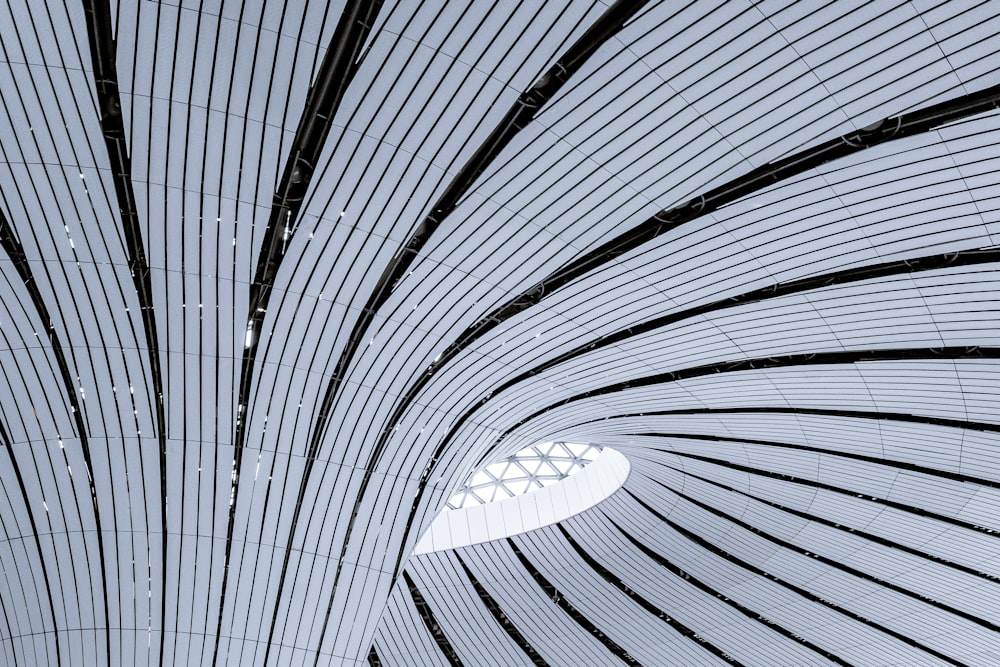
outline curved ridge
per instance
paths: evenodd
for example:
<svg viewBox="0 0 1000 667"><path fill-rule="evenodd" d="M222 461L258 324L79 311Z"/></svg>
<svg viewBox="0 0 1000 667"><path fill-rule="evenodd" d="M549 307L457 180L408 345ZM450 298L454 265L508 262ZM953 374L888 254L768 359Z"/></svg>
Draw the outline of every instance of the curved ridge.
<svg viewBox="0 0 1000 667"><path fill-rule="evenodd" d="M1000 106L1000 84L912 112L888 118L841 137L801 151L779 161L764 165L696 197L685 205L661 211L629 231L619 235L567 264L496 309L467 329L439 355L407 392L398 406L390 425L379 438L382 446L403 411L439 369L480 338L503 322L540 303L554 292L596 268L678 227L759 190L829 162L887 142L927 132L953 121L983 113ZM937 268L937 263L948 261L942 256L932 256L912 263L898 262L872 267L872 278L907 269ZM457 424L437 448L422 478L416 508L430 474L457 428ZM818 286L807 278L773 288L778 294L788 294ZM769 287L746 296L748 302L766 297ZM835 281L849 280L853 272L843 271L829 277ZM993 249L983 249L983 253L966 254L966 260L992 253ZM404 556L402 551L395 567L398 573ZM459 418L463 423L474 410L470 410ZM495 394L491 390L482 401L487 401ZM621 332L622 339L632 336L630 332ZM660 326L669 322L671 316L666 316Z"/></svg>
<svg viewBox="0 0 1000 667"><path fill-rule="evenodd" d="M609 1L530 4L394 2L54 3L0 2L0 367L0 558L0 664L496 665L683 664L991 664L1000 652L996 507L1000 506L1000 309L1000 111L1000 6ZM526 533L494 532L488 504L434 524L435 511L477 466L524 446L568 440L628 457L624 486L578 487L584 511L568 513L571 486L548 486L550 500L499 514L503 528L537 526ZM543 472L525 463L523 485Z"/></svg>

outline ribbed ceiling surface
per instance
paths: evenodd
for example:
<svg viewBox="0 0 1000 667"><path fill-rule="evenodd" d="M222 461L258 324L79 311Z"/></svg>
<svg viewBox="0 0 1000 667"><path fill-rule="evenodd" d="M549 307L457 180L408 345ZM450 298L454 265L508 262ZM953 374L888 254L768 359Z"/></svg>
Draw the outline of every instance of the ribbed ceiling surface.
<svg viewBox="0 0 1000 667"><path fill-rule="evenodd" d="M1000 158L1000 6L995 3L549 2L212 1L145 2L7 0L0 5L0 657L3 665L881 665L1000 665ZM632 473L621 492L573 519L514 538L408 558L424 529L475 467L551 440L610 446L630 458Z"/></svg>

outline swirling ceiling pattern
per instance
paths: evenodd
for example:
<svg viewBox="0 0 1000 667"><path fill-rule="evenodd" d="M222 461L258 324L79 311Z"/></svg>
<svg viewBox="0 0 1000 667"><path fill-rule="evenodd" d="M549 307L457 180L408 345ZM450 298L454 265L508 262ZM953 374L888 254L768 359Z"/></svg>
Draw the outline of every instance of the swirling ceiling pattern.
<svg viewBox="0 0 1000 667"><path fill-rule="evenodd" d="M181 3L11 0L0 7L0 448L0 663L11 665L802 665L1000 664L998 283L1000 182L1000 7L993 3L577 2L566 3L211 0ZM473 469L540 441L606 444L630 458L632 472L622 491L569 521L503 540L409 557L422 532Z"/></svg>

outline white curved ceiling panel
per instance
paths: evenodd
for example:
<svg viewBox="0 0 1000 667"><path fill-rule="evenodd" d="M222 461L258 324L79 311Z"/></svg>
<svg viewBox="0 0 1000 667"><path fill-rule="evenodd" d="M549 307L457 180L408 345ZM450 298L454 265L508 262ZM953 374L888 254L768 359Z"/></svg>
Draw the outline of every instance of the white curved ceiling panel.
<svg viewBox="0 0 1000 667"><path fill-rule="evenodd" d="M277 2L136 3L84 0L59 4L10 1L0 11L0 665L868 665L991 664L1000 661L996 508L999 435L997 321L997 7L992 4L627 3ZM515 537L410 557L420 536L472 469L554 438L616 448L633 470L622 490L585 513Z"/></svg>

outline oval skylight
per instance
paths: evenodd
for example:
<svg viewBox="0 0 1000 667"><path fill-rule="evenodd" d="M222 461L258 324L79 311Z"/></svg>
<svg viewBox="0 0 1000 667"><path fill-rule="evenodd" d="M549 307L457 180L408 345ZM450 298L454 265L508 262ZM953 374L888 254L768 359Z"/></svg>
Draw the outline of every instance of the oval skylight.
<svg viewBox="0 0 1000 667"><path fill-rule="evenodd" d="M448 503L448 507L436 517L417 545L414 554L458 548L511 536L563 521L600 503L620 488L629 476L630 464L623 455L612 449L566 443L546 443L528 448L503 461L492 464L476 473Z"/></svg>
<svg viewBox="0 0 1000 667"><path fill-rule="evenodd" d="M561 480L576 472L595 459L601 450L600 446L560 442L548 442L522 449L506 460L491 464L476 472L447 504L447 509L453 510L521 495Z"/></svg>

